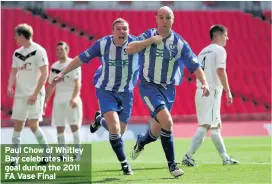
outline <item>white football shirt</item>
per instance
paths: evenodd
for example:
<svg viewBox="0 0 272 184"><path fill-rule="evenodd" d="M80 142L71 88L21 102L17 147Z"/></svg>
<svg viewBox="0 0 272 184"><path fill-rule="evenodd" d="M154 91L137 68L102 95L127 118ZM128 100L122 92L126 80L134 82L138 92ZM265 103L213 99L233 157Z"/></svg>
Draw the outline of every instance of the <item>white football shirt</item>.
<svg viewBox="0 0 272 184"><path fill-rule="evenodd" d="M70 101L74 90L74 80L76 79L80 79L81 81L81 67L79 67L74 70L64 75L64 80L56 84L56 92L54 100L57 101ZM54 76L61 72L72 60L71 58L67 58L67 61L64 63L60 63L60 61L58 61L52 64L48 82L51 84L53 82Z"/></svg>
<svg viewBox="0 0 272 184"><path fill-rule="evenodd" d="M39 77L41 76L40 67L45 66L43 65L48 65L48 59L46 51L43 47L38 44L34 42L31 42L31 46L28 48L21 47L14 52L13 57L12 66L13 68L17 68L16 85L15 97L19 97L30 96L33 94L38 83ZM41 90L42 93L45 94L45 87L43 86Z"/></svg>
<svg viewBox="0 0 272 184"><path fill-rule="evenodd" d="M227 55L225 50L224 47L220 46L216 44L211 44L206 47L199 53L198 58L199 62L202 64L202 69L203 69L206 76L207 81L211 90L218 89L222 89L223 87L221 83L217 74L217 68L222 68L226 69L226 59ZM201 87L201 84L199 80L197 80L197 87Z"/></svg>

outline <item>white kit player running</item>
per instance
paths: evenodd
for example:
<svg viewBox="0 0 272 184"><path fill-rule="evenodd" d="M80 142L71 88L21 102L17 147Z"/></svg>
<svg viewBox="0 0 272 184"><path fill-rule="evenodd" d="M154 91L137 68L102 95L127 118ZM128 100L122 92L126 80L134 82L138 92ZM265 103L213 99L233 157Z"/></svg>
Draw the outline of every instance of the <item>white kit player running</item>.
<svg viewBox="0 0 272 184"><path fill-rule="evenodd" d="M14 100L12 112L12 119L14 123L14 131L12 137L12 143L15 150L19 149L21 144L21 132L25 124L26 120L31 130L34 134L38 142L44 149L44 157L40 163L41 164L47 164L50 153L46 153L45 149L49 148L43 132L39 125L39 121L42 121L43 104L45 95L45 89L44 85L46 81L48 74L48 60L46 50L38 44L32 41L33 31L32 27L26 24L19 24L15 29L15 39L17 44L21 47L15 51L13 55L12 68L10 73L7 92L9 97L14 97ZM12 166L18 165L18 161L19 151L15 151L11 165ZM13 87L16 81L16 89L14 94ZM47 161L45 159L47 156Z"/></svg>
<svg viewBox="0 0 272 184"><path fill-rule="evenodd" d="M213 25L210 29L210 38L212 43L203 49L198 56L198 60L202 63L203 69L207 79L210 89L211 94L207 97L202 96L201 84L197 79L197 88L195 96L195 103L196 107L197 119L199 126L192 139L191 144L185 156L182 161L182 164L186 166L196 166L194 159L192 159L192 155L195 153L202 143L207 132L211 129L211 139L220 155L223 161L223 165L229 164L230 165L239 164L239 162L235 160L230 158L226 151L220 128L221 124L220 109L222 92L224 88L226 93L227 101L228 105L231 105L233 100L231 92L229 87L227 75L226 70L226 59L227 55L224 47L228 39L227 32L227 28L222 25Z"/></svg>
<svg viewBox="0 0 272 184"><path fill-rule="evenodd" d="M63 161L67 160L67 155L65 150L66 146L65 141L65 126L66 124L70 125L71 130L73 134L74 143L74 147L79 150L80 146L80 128L82 121L82 102L80 97L81 81L81 67L80 67L65 75L63 81L55 85L53 84L53 80L55 76L63 70L72 60L72 59L68 57L69 47L67 43L61 41L56 45L58 61L52 64L47 88L46 90L45 105L44 109L46 109L47 103L56 88L56 92L53 103L52 124L56 125L57 131L57 137L59 146L62 150L61 155L59 155L61 160ZM74 158L76 161L80 161L80 155L75 153Z"/></svg>

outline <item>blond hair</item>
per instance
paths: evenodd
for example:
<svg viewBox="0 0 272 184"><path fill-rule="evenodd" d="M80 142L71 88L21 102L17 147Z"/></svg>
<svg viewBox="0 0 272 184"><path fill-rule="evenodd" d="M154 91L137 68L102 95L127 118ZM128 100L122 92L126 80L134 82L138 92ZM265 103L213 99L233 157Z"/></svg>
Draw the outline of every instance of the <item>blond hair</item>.
<svg viewBox="0 0 272 184"><path fill-rule="evenodd" d="M28 40L30 40L33 36L33 30L31 26L25 23L24 24L20 24L16 26L15 30L16 34L20 36L21 35L22 35Z"/></svg>
<svg viewBox="0 0 272 184"><path fill-rule="evenodd" d="M114 28L115 24L120 23L127 23L128 25L128 22L122 18L117 18L117 19L113 21L112 26L112 30L114 30Z"/></svg>

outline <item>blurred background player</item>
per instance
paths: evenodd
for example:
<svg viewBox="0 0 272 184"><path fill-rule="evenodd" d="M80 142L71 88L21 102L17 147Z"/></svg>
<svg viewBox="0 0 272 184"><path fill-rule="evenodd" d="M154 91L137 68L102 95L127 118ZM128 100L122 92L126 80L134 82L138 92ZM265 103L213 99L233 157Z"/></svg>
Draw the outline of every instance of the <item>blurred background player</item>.
<svg viewBox="0 0 272 184"><path fill-rule="evenodd" d="M45 99L44 110L45 110L48 101L56 88L56 93L54 99L52 117L52 123L56 125L57 129L57 135L58 143L61 148L65 148L65 126L66 124L70 125L71 130L73 134L74 146L76 148L80 148L80 127L82 123L82 102L80 97L81 81L81 67L79 67L74 70L66 75L60 83L53 85L53 81L54 77L64 69L72 60L72 59L68 57L69 50L69 46L66 42L60 41L62 42L57 43L56 48L57 56L59 60L52 64L48 84L46 91L46 95ZM65 160L64 158L68 156L63 152L60 156L61 160ZM81 156L78 154L74 156L74 160L79 161Z"/></svg>
<svg viewBox="0 0 272 184"><path fill-rule="evenodd" d="M96 88L96 95L98 99L101 112L105 119L109 132L109 141L121 165L124 175L133 175L132 170L126 159L124 148L124 144L121 135L121 129L124 133L131 114L133 101L133 91L138 79L138 70L139 66L138 61L138 54L128 55L125 50L127 44L134 40L134 36L129 35L129 25L124 19L118 18L113 22L112 27L113 35L106 36L98 40L88 49L72 60L70 64L54 78L55 82L61 81L63 77L66 74L84 63L88 63L92 59L96 57L100 58L102 65L97 71L94 78L94 84Z"/></svg>
<svg viewBox="0 0 272 184"><path fill-rule="evenodd" d="M221 126L220 108L221 104L221 99L223 88L226 95L228 105L231 105L233 100L231 92L228 81L226 70L226 60L227 56L226 52L224 48L228 39L227 28L222 25L213 25L210 29L209 33L210 35L211 43L200 52L198 59L202 62L202 66L208 82L210 89L210 93L211 93L209 97L203 98L201 92L201 84L198 79L196 83L197 87L195 98L195 102L197 115L197 119L199 126L194 135L190 146L183 160L182 159L182 164L186 166L196 166L195 162L192 158L192 155L195 153L202 143L208 131L211 130L211 139L220 155L223 161L223 165L230 164L230 165L239 164L239 162L235 160L230 158L226 151L220 128Z"/></svg>
<svg viewBox="0 0 272 184"><path fill-rule="evenodd" d="M166 6L162 6L157 12L156 20L158 28L150 29L143 33L139 38L140 41L133 42L128 45L127 51L129 54L136 53L141 51L141 64L143 63L142 71L140 73L141 81L139 87L141 97L149 109L151 115L157 122L153 121L151 126L148 130L145 135L140 134L134 147L131 153L131 157L133 160L137 158L145 145L155 141L160 136L162 145L168 164L169 171L173 177L178 177L184 174L184 173L177 165L175 158L173 136L172 132L173 125L173 121L170 113L175 99L175 93L174 78L178 67L183 68L183 63L201 81L201 87L203 90L203 96L208 96L209 92L208 85L206 81L205 76L195 55L192 51L187 42L179 35L173 31L171 29L174 22L174 15L171 9Z"/></svg>
<svg viewBox="0 0 272 184"><path fill-rule="evenodd" d="M43 47L36 43L32 39L33 35L33 31L32 27L26 24L19 24L15 29L15 39L17 44L22 47L16 49L13 55L12 67L8 83L8 87L7 92L9 97L14 97L14 101L12 111L12 119L14 123L14 129L12 137L12 144L15 149L19 149L20 145L21 138L21 132L25 124L26 119L31 130L34 134L38 142L44 149L44 156L48 158L49 154L45 152L45 149L49 148L46 139L42 130L39 126L39 121L42 121L43 106L44 102L45 93L45 89L44 85L46 82L48 74L48 60L46 51ZM16 166L18 164L17 159L10 163L12 166ZM40 164L44 164L49 163L44 159ZM15 95L13 88L16 81L16 88ZM18 158L18 153L14 153L14 158Z"/></svg>

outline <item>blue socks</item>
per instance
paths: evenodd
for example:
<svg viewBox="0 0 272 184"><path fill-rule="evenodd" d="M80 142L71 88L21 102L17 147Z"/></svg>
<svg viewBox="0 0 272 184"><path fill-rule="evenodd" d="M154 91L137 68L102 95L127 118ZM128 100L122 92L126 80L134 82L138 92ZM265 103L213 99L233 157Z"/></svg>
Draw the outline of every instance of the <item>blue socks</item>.
<svg viewBox="0 0 272 184"><path fill-rule="evenodd" d="M140 146L144 147L145 145L155 141L157 140L157 137L155 137L152 135L150 127L149 127L145 135L139 138L139 142Z"/></svg>
<svg viewBox="0 0 272 184"><path fill-rule="evenodd" d="M121 163L125 163L126 161L126 157L124 151L124 146L123 141L120 134L111 134L110 132L109 136L109 140L113 150L114 150L115 153L118 159Z"/></svg>
<svg viewBox="0 0 272 184"><path fill-rule="evenodd" d="M160 135L161 141L162 146L164 150L166 158L168 162L168 166L170 166L174 161L175 163L175 155L174 151L173 136L171 131L164 130L162 127Z"/></svg>

